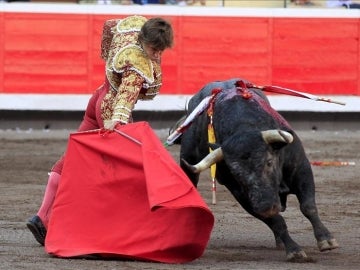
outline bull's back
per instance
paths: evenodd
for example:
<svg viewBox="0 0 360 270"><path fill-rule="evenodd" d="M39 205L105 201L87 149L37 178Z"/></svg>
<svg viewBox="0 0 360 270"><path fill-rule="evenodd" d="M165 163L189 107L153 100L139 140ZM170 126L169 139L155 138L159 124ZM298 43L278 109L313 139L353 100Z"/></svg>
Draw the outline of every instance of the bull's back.
<svg viewBox="0 0 360 270"><path fill-rule="evenodd" d="M287 121L275 110L271 106L267 98L260 90L252 89L245 89L232 87L233 88L222 91L217 95L213 115L213 119L216 124L215 129L220 130L219 134L231 134L236 131L242 130L247 131L254 130L263 131L271 129L283 129L287 131L291 130L291 128Z"/></svg>
<svg viewBox="0 0 360 270"><path fill-rule="evenodd" d="M216 81L206 84L198 93L193 96L189 102L188 108L189 112L193 111L200 102L206 97L211 95L213 90L217 88L222 90L231 89L235 87L235 83L240 80L245 81L243 82L248 82L248 81L238 78L235 78L224 81Z"/></svg>

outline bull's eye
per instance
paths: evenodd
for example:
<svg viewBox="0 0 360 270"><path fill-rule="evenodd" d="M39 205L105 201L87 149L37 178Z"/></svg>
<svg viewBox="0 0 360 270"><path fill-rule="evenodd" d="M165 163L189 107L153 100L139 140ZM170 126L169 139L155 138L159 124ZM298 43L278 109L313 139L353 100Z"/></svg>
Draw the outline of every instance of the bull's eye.
<svg viewBox="0 0 360 270"><path fill-rule="evenodd" d="M269 168L270 167L273 165L273 160L272 159L268 159L266 162L266 164Z"/></svg>

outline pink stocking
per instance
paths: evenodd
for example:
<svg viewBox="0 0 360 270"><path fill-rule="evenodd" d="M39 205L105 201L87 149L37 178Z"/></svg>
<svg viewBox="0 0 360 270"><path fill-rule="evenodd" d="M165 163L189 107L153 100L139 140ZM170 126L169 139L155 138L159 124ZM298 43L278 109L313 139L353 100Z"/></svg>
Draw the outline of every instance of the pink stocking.
<svg viewBox="0 0 360 270"><path fill-rule="evenodd" d="M52 206L54 201L61 175L55 172L51 172L49 176L47 185L45 191L42 204L37 214L39 216L43 223L46 228L48 227L48 224L51 212Z"/></svg>

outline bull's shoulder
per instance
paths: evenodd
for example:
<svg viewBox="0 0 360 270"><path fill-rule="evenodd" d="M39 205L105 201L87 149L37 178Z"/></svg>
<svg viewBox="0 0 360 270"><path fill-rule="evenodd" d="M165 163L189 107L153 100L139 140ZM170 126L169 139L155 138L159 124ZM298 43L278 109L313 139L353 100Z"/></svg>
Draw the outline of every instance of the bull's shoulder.
<svg viewBox="0 0 360 270"><path fill-rule="evenodd" d="M228 89L232 89L235 87L235 83L240 80L245 81L243 82L247 82L249 81L239 78L231 78L231 79L219 81L215 81L208 83L201 88L190 100L188 106L189 111L191 111L205 98L211 95L213 90L216 89L220 89L224 91L227 91Z"/></svg>

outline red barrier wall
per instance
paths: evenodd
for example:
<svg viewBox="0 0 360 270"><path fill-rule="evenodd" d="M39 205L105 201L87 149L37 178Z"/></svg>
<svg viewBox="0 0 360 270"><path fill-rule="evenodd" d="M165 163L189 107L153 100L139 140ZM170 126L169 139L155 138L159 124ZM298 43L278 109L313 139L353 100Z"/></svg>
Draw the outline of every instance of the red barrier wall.
<svg viewBox="0 0 360 270"><path fill-rule="evenodd" d="M175 32L175 48L164 53L163 62L164 83L162 94L193 94L207 82L235 77L245 78L257 84L266 84L279 85L316 94L343 95L360 95L360 63L359 54L360 18L304 18L213 16L201 16L161 15L172 22ZM103 63L99 56L100 38L104 20L122 17L126 15L100 14L70 14L13 12L0 12L0 93L54 93L79 94L92 93L103 80Z"/></svg>

